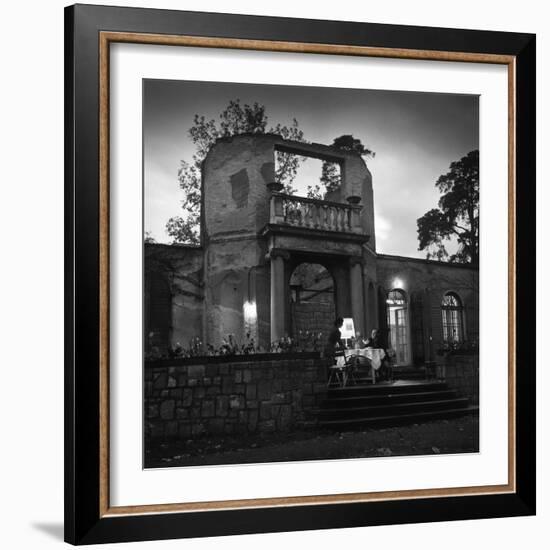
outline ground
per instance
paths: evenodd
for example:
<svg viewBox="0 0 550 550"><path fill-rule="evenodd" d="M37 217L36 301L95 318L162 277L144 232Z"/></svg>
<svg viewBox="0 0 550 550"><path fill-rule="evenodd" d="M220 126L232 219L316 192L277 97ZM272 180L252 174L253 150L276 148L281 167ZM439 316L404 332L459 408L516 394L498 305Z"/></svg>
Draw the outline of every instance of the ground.
<svg viewBox="0 0 550 550"><path fill-rule="evenodd" d="M299 460L337 459L388 456L423 455L475 452L479 451L479 422L477 414L463 417L450 420L441 420L406 426L340 432L324 431L293 432L289 434L268 434L251 437L231 437L209 438L164 444L147 450L145 456L145 468L248 463L279 462Z"/></svg>

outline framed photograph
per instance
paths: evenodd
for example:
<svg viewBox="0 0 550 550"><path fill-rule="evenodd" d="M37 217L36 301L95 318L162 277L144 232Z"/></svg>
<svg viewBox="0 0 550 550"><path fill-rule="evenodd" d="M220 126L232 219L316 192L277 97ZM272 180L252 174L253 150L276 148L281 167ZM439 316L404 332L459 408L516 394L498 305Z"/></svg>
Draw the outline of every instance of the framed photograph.
<svg viewBox="0 0 550 550"><path fill-rule="evenodd" d="M525 34L81 5L65 9L66 129L65 541L83 544L528 515L535 514L535 35Z"/></svg>

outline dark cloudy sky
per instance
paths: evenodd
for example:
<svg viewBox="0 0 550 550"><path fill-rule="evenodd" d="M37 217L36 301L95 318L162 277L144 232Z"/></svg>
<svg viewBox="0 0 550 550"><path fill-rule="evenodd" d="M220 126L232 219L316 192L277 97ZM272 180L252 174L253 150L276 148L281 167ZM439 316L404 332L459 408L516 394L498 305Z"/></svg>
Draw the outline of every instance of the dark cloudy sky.
<svg viewBox="0 0 550 550"><path fill-rule="evenodd" d="M334 138L344 134L351 134L376 153L375 158L366 160L373 177L377 250L384 253L425 258L425 253L418 251L416 219L435 206L440 195L434 185L439 175L446 172L451 162L478 148L478 96L312 87L277 86L208 82L146 80L144 84L144 165L145 229L159 242L171 242L163 229L169 217L182 214L180 203L183 192L178 188L177 173L181 158L190 161L195 148L188 135L195 113L216 119L231 99L239 98L243 104L257 102L266 105L268 125L289 124L296 117L307 141L330 144ZM321 162L309 158L302 166L295 185L300 195L304 195L307 184L319 179Z"/></svg>

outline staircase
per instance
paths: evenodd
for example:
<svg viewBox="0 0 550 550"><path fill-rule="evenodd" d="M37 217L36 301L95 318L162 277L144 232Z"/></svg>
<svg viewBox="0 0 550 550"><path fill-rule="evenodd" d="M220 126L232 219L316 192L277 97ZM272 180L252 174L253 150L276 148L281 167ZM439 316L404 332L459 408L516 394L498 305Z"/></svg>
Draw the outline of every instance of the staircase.
<svg viewBox="0 0 550 550"><path fill-rule="evenodd" d="M470 406L468 398L459 397L456 391L448 388L447 384L441 381L411 380L400 380L392 382L384 382L374 385L363 384L360 378L358 384L345 387L329 388L327 398L322 405L319 412L319 427L333 429L352 429L362 427L376 427L425 422L440 419L447 419L477 412L477 407Z"/></svg>

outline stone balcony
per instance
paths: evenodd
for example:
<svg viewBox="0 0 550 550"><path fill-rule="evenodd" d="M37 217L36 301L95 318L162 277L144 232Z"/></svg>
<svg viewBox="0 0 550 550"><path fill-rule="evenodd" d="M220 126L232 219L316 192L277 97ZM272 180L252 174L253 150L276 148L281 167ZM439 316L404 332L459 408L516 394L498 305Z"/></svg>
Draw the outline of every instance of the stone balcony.
<svg viewBox="0 0 550 550"><path fill-rule="evenodd" d="M360 217L362 206L296 196L277 192L271 195L270 214L270 225L282 225L299 228L330 232L364 234Z"/></svg>

